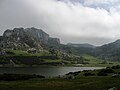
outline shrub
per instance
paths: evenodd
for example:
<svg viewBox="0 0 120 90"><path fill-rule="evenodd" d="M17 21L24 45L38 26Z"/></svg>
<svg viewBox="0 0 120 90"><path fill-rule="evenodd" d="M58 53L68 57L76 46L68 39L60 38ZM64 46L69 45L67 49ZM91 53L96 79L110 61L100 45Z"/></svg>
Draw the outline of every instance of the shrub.
<svg viewBox="0 0 120 90"><path fill-rule="evenodd" d="M109 74L102 72L98 72L97 75L100 76L107 76Z"/></svg>
<svg viewBox="0 0 120 90"><path fill-rule="evenodd" d="M120 65L115 65L117 66L112 66L112 69L120 69Z"/></svg>
<svg viewBox="0 0 120 90"><path fill-rule="evenodd" d="M38 75L34 75L22 74L8 74L4 73L6 74L1 74L0 76L0 80L10 81L21 80L26 80L34 78L46 78L43 76Z"/></svg>
<svg viewBox="0 0 120 90"><path fill-rule="evenodd" d="M84 70L81 72L88 72L92 70L90 70Z"/></svg>
<svg viewBox="0 0 120 90"><path fill-rule="evenodd" d="M101 69L100 72L107 73L114 73L114 70L109 68L105 69Z"/></svg>
<svg viewBox="0 0 120 90"><path fill-rule="evenodd" d="M110 73L114 73L114 70L110 68L105 68L107 69L102 69L96 74L99 76L107 76L109 72Z"/></svg>
<svg viewBox="0 0 120 90"><path fill-rule="evenodd" d="M70 72L65 75L71 75L76 76L82 71L78 71L76 72Z"/></svg>
<svg viewBox="0 0 120 90"><path fill-rule="evenodd" d="M96 74L89 72L87 72L82 75L86 76L94 76Z"/></svg>
<svg viewBox="0 0 120 90"><path fill-rule="evenodd" d="M6 54L11 55L15 55L15 53L11 51L6 51Z"/></svg>

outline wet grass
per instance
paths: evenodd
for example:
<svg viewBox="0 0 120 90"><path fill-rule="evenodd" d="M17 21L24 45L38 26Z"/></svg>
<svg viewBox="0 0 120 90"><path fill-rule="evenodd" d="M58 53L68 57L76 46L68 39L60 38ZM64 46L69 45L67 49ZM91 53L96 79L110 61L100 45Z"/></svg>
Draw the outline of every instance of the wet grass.
<svg viewBox="0 0 120 90"><path fill-rule="evenodd" d="M0 90L80 90L78 89L83 90L107 90L108 88L115 87L119 89L117 90L120 90L120 78L113 78L110 76L83 76L79 75L81 76L78 76L74 79L57 78L45 79L34 79L22 81L0 81Z"/></svg>

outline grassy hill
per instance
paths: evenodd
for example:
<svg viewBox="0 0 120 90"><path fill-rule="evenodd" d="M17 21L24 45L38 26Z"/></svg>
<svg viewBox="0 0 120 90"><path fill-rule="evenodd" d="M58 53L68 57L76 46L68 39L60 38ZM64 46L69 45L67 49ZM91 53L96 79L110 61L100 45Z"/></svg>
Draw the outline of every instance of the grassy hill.
<svg viewBox="0 0 120 90"><path fill-rule="evenodd" d="M96 57L89 55L86 54L79 56L74 55L70 53L71 54L63 53L65 52L56 51L52 52L54 51L50 52L52 51L43 50L35 53L28 53L27 51L19 50L14 50L6 49L5 51L5 55L1 55L0 58L0 64L4 64L3 65L7 64L11 64L11 61L13 65L14 64L13 66L20 65L24 66L25 65L31 65L29 66L36 65L56 65L54 66L59 65L72 65L72 66L76 64L83 64L83 66L109 66L119 64L119 62L106 61L102 59L100 59Z"/></svg>
<svg viewBox="0 0 120 90"><path fill-rule="evenodd" d="M63 64L68 65L68 64L71 65L77 63L75 62L79 63L82 63L83 61L82 57L81 59L80 56L72 55L71 53L71 55L66 53L55 50L53 51L44 50L34 53L28 53L27 51L19 50L14 50L6 49L5 52L5 54L0 56L0 64L10 64L12 61L12 64L21 65L45 65L43 64L48 65L65 65Z"/></svg>

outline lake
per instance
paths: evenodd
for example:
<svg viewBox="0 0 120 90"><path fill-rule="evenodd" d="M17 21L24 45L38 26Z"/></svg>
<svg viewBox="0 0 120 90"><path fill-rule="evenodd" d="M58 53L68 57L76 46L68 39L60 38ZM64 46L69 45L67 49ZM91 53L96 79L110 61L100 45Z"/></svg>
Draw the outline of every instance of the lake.
<svg viewBox="0 0 120 90"><path fill-rule="evenodd" d="M69 72L81 71L86 70L88 70L101 69L105 67L11 67L9 68L5 67L1 67L0 70L0 74L7 73L23 74L31 74L42 75L47 77L51 76L50 77L61 75L63 75Z"/></svg>

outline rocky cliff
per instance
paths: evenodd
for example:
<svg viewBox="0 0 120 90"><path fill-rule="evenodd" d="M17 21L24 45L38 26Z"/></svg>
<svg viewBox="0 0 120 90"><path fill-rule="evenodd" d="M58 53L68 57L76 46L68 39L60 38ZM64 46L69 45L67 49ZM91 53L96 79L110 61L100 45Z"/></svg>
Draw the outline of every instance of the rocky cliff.
<svg viewBox="0 0 120 90"><path fill-rule="evenodd" d="M48 47L50 46L48 45L56 44L60 44L60 40L58 39L49 37L49 34L45 33L43 30L34 28L34 27L30 28L25 28L27 29L21 28L15 28L12 30L9 29L4 32L3 36L0 36L0 47L4 48L17 49L24 49L33 48L42 49Z"/></svg>

